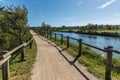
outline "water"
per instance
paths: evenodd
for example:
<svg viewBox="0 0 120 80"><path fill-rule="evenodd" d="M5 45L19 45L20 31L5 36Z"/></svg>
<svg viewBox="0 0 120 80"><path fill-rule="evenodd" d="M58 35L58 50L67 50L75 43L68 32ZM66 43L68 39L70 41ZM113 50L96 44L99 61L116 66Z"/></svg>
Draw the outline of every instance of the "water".
<svg viewBox="0 0 120 80"><path fill-rule="evenodd" d="M120 38L119 37L117 38L113 37L109 37L101 36L93 35L79 34L75 33L63 32L56 32L54 33L63 34L64 36L68 36L78 39L82 39L83 42L97 47L104 49L104 47L111 46L113 46L113 49L116 50L120 50ZM70 40L71 43L77 44L77 41L73 40ZM112 54L117 57L120 57L120 55L118 54L114 54L116 53ZM95 50L101 54L103 54L103 52L97 50ZM59 36L57 35L58 38L60 38L60 34Z"/></svg>

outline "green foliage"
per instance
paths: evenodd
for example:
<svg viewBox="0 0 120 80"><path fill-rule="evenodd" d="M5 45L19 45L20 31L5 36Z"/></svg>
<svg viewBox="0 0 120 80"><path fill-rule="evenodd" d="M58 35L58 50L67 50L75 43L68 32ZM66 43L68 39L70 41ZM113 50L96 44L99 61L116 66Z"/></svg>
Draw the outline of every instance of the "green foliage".
<svg viewBox="0 0 120 80"><path fill-rule="evenodd" d="M13 41L16 41L17 42L15 38L16 37L7 33L3 33L1 34L0 35L0 50L6 50L14 48L13 47L14 44L15 46L15 42Z"/></svg>
<svg viewBox="0 0 120 80"><path fill-rule="evenodd" d="M0 10L0 51L5 50L10 50L14 48L24 42L29 40L30 36L31 36L28 30L27 21L27 16L28 12L25 6L22 7L18 6L11 6L7 7L1 7Z"/></svg>
<svg viewBox="0 0 120 80"><path fill-rule="evenodd" d="M58 31L58 28L56 27L51 27L51 25L47 24L44 23L44 22L40 25L42 26L36 27L31 27L31 29L32 29L36 32L41 35L48 34L52 34L50 33L54 32Z"/></svg>

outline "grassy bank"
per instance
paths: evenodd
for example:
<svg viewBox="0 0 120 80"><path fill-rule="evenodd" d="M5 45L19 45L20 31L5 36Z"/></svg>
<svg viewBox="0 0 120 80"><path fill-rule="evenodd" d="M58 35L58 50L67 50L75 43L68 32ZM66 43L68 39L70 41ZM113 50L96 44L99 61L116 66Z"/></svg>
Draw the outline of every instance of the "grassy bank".
<svg viewBox="0 0 120 80"><path fill-rule="evenodd" d="M120 30L118 29L114 30L102 29L97 29L91 30L87 29L83 30L79 29L70 29L72 30L66 29L62 29L64 30L60 30L66 32L72 31L70 32L77 32L81 31L86 33L91 32L95 32L100 33L104 32L109 33L120 33Z"/></svg>
<svg viewBox="0 0 120 80"><path fill-rule="evenodd" d="M74 30L76 29L70 31L68 30L64 30L60 32L71 32L81 34L94 35L104 36L115 37L119 37L120 35L120 30Z"/></svg>
<svg viewBox="0 0 120 80"><path fill-rule="evenodd" d="M88 71L95 75L96 76L101 80L104 80L105 78L105 65L106 57L101 56L101 55L94 51L90 48L86 46L83 45L82 50L82 55L78 60L78 62L82 64L87 67ZM120 78L120 70L119 72L120 68L120 59L116 58L113 58L112 71L112 80L119 80ZM67 49L66 50L68 53L74 57L76 57L78 53L78 45L72 44L69 45L71 46ZM59 45L60 47L64 49L65 47L66 49L66 41L63 41L65 42L61 45ZM57 44L60 44L60 40L58 38L57 41L54 41L54 39L50 39L53 41Z"/></svg>
<svg viewBox="0 0 120 80"><path fill-rule="evenodd" d="M36 53L37 49L35 41L33 41L33 45L31 50L29 47L29 46L25 48L25 53L26 51L25 56L25 60L27 61L19 62L20 60L20 55L17 56L10 64L10 77L11 79L9 80L31 80L29 79L31 74L30 75L30 71L31 71L33 66L32 66L35 60ZM0 72L0 79L1 77L1 70Z"/></svg>

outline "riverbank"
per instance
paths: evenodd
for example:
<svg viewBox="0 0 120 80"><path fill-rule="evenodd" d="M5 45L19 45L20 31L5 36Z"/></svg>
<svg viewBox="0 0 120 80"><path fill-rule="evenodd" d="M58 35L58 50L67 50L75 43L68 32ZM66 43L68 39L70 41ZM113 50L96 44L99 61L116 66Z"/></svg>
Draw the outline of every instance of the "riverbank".
<svg viewBox="0 0 120 80"><path fill-rule="evenodd" d="M67 31L59 31L62 32L70 32L80 34L95 35L101 36L112 37L120 37L120 32L114 31L69 31L65 30Z"/></svg>

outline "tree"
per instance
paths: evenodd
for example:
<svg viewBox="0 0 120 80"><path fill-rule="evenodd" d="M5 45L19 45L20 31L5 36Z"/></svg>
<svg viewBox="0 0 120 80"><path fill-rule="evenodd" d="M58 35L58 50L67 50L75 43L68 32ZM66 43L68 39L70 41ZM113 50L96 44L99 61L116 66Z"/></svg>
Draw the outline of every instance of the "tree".
<svg viewBox="0 0 120 80"><path fill-rule="evenodd" d="M8 7L0 7L0 42L3 42L4 40L4 43L0 45L0 47L4 47L3 45L5 44L6 46L9 45L9 48L12 48L22 43L23 40L25 40L25 37L28 32L27 27L27 16L28 12L26 7L25 6L19 7L21 6L10 6ZM2 48L5 49L9 49L7 48ZM16 43L13 42L17 41L16 42ZM6 44L7 43L9 44Z"/></svg>
<svg viewBox="0 0 120 80"><path fill-rule="evenodd" d="M26 33L26 29L25 29L27 25L27 16L28 12L26 8L25 7L24 5L22 8L19 6L16 7L12 6L14 7L10 7L5 11L8 12L4 15L8 23L9 21L9 24L7 26L11 27L6 29L9 31L8 32L17 36L18 36L19 42L21 45L22 41L22 35L23 37ZM11 31L10 29L11 28L15 30L15 32Z"/></svg>
<svg viewBox="0 0 120 80"><path fill-rule="evenodd" d="M49 24L45 24L44 21L41 25L41 29L43 33L49 33L51 26Z"/></svg>

